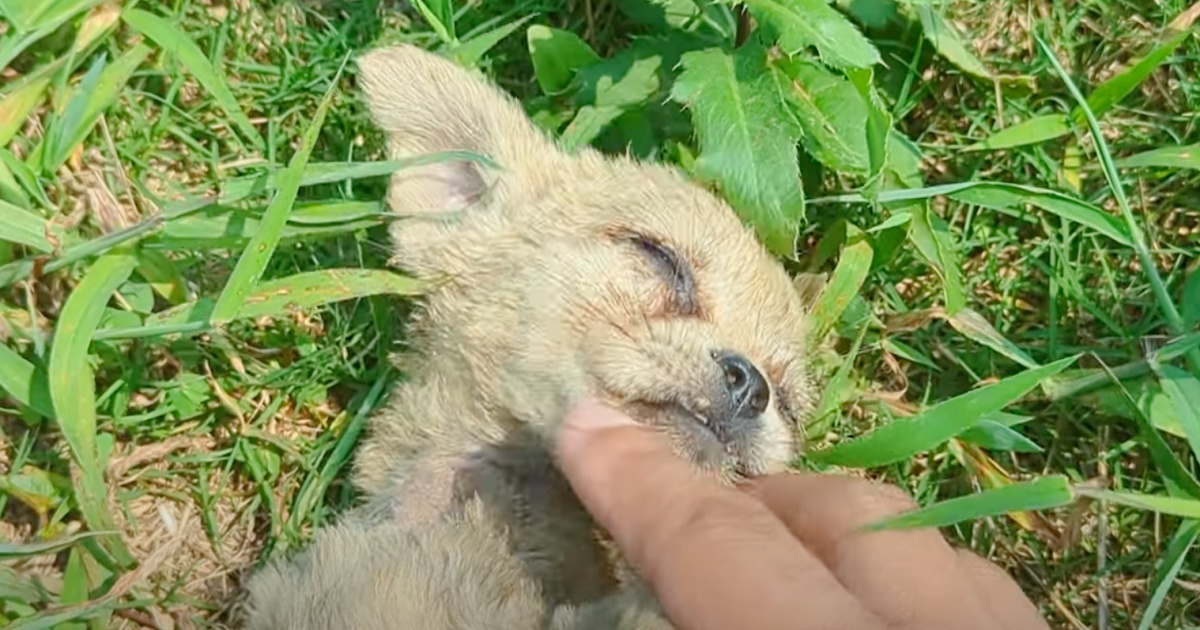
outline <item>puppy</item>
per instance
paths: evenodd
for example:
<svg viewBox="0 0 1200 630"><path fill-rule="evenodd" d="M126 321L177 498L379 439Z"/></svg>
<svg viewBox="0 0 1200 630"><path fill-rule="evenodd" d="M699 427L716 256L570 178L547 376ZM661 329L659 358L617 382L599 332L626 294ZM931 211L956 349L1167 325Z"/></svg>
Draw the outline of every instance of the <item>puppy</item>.
<svg viewBox="0 0 1200 630"><path fill-rule="evenodd" d="M786 272L723 201L670 168L584 150L566 153L533 126L518 103L480 75L412 46L373 50L359 60L359 79L374 121L386 133L390 158L412 158L446 150L476 153L492 160L448 159L398 170L389 184L388 205L400 217L391 228L397 266L432 286L410 324L415 351L403 364L411 379L399 385L386 409L373 418L356 458L352 480L369 500L289 565L268 566L251 585L251 628L538 627L667 628L651 597L640 588L561 477L548 450L561 417L580 397L595 397L668 434L678 455L725 480L784 470L802 444L801 421L811 406L813 388L807 365L806 309Z"/></svg>

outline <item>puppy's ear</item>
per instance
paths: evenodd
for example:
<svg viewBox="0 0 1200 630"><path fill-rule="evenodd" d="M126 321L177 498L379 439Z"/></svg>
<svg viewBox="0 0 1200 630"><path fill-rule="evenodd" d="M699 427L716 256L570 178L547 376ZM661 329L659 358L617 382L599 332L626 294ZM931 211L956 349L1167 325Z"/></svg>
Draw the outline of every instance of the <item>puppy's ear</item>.
<svg viewBox="0 0 1200 630"><path fill-rule="evenodd" d="M558 151L534 126L516 101L482 77L441 57L408 44L374 50L359 58L359 81L374 121L387 136L390 159L413 157L433 152L468 151L482 154L496 163L504 174L507 196L517 195ZM402 169L394 174L388 198L392 210L404 214L456 212L478 201L501 176L476 161L450 161Z"/></svg>

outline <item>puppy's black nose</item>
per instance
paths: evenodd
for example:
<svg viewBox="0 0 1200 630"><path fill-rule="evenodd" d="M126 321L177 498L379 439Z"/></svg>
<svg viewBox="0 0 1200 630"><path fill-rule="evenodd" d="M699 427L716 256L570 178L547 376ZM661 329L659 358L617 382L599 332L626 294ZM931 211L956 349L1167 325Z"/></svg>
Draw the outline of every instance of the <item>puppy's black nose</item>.
<svg viewBox="0 0 1200 630"><path fill-rule="evenodd" d="M732 419L754 419L766 410L770 397L770 388L765 378L746 357L735 353L725 353L717 355L716 360L724 371L730 406L728 417Z"/></svg>

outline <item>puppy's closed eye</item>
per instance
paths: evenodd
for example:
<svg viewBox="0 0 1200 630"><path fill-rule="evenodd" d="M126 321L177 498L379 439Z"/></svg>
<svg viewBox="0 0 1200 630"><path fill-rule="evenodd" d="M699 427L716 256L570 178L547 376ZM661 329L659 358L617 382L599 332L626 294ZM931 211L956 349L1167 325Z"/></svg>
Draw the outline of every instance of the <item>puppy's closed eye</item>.
<svg viewBox="0 0 1200 630"><path fill-rule="evenodd" d="M696 294L695 278L690 266L684 258L677 252L657 239L641 234L631 234L626 237L654 266L673 291L674 299L673 303L679 314L689 316L697 315L699 310Z"/></svg>

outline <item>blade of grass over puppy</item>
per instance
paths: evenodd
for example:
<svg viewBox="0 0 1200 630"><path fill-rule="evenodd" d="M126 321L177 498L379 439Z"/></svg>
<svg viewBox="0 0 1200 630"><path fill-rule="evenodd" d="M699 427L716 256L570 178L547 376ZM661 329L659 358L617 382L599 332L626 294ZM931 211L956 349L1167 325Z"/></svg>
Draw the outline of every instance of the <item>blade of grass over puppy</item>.
<svg viewBox="0 0 1200 630"><path fill-rule="evenodd" d="M1075 493L1068 478L1062 475L1053 475L1030 481L1011 484L969 495L946 500L867 524L863 529L868 531L949 526L962 522L1011 513L1050 509L1071 504L1075 499Z"/></svg>
<svg viewBox="0 0 1200 630"><path fill-rule="evenodd" d="M65 301L52 342L48 367L49 391L56 419L81 473L75 487L76 500L88 526L95 530L116 530L107 507L107 492L96 440L96 399L94 378L88 357L90 344L103 314L105 306L115 291L131 275L137 264L137 258L123 249L106 255L94 263ZM98 540L120 565L130 565L134 560L119 537L103 537Z"/></svg>
<svg viewBox="0 0 1200 630"><path fill-rule="evenodd" d="M263 217L261 226L239 258L231 275L213 307L210 321L215 325L219 326L232 320L243 307L248 296L258 282L277 246L288 216L296 199L306 165L333 100L346 60L331 81L318 107L314 118L305 131L299 149L287 167L279 176L279 186Z"/></svg>
<svg viewBox="0 0 1200 630"><path fill-rule="evenodd" d="M976 424L985 414L998 411L1022 397L1044 380L1062 371L1077 360L1077 355L1008 377L1000 381L940 403L909 419L897 420L877 428L863 436L810 454L808 458L823 464L869 468L891 464L935 448Z"/></svg>
<svg viewBox="0 0 1200 630"><path fill-rule="evenodd" d="M259 151L266 151L266 146L262 137L241 108L225 80L190 37L166 20L156 15L140 9L128 9L122 17L129 26L151 40L166 52L176 57L179 61L212 96L234 123Z"/></svg>
<svg viewBox="0 0 1200 630"><path fill-rule="evenodd" d="M1097 206L1057 191L1037 187L999 182L975 181L918 188L897 189L880 192L875 202L885 203L945 196L962 202L995 209L1017 209L1026 204L1033 205L1063 218L1091 228L1122 245L1132 246L1132 238L1120 220L1110 215ZM809 204L838 203L867 203L868 199L859 193L809 199Z"/></svg>

